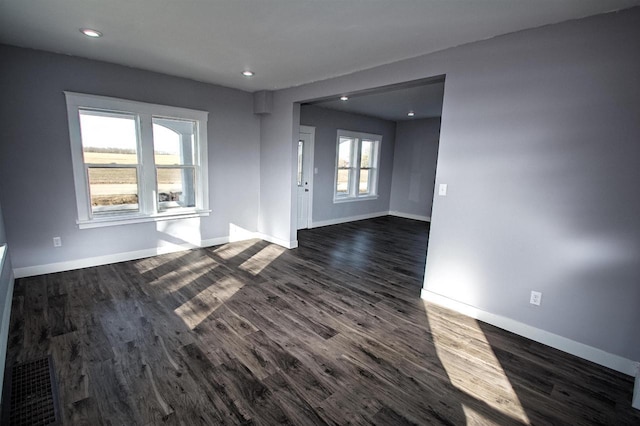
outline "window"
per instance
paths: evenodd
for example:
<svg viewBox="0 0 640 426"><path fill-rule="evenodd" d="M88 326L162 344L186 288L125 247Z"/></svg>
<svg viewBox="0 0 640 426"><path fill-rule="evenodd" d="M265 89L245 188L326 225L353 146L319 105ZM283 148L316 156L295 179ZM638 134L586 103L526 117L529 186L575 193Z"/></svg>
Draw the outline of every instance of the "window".
<svg viewBox="0 0 640 426"><path fill-rule="evenodd" d="M371 134L338 130L337 135L337 146L334 202L338 202L377 198L377 189L379 154L380 144L383 136Z"/></svg>
<svg viewBox="0 0 640 426"><path fill-rule="evenodd" d="M302 186L303 174L303 159L304 145L304 141L299 139L298 143L297 158L297 186Z"/></svg>
<svg viewBox="0 0 640 426"><path fill-rule="evenodd" d="M86 228L185 217L208 215L207 164L207 112L130 101L105 97L65 92L69 123L79 228Z"/></svg>

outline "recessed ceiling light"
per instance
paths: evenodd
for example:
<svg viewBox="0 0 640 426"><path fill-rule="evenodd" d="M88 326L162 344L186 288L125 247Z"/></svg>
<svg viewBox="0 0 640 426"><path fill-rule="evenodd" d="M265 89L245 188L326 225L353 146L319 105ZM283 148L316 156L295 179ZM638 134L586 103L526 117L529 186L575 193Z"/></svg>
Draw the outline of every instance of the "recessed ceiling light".
<svg viewBox="0 0 640 426"><path fill-rule="evenodd" d="M347 101L349 99L348 96L342 96L341 95L340 100L345 101Z"/></svg>
<svg viewBox="0 0 640 426"><path fill-rule="evenodd" d="M81 27L80 32L89 37L96 38L102 37L103 34L99 31L92 29L86 28L82 28Z"/></svg>
<svg viewBox="0 0 640 426"><path fill-rule="evenodd" d="M249 70L246 70L242 72L242 75L246 77L252 77L256 74L254 72Z"/></svg>
<svg viewBox="0 0 640 426"><path fill-rule="evenodd" d="M414 115L416 114L412 111L411 111L406 114L410 117L416 116Z"/></svg>

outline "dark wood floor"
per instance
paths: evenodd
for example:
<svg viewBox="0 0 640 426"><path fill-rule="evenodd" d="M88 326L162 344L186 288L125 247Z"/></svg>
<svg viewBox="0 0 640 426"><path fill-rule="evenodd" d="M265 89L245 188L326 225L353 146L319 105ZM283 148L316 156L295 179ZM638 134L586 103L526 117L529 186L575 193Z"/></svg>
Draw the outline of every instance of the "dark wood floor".
<svg viewBox="0 0 640 426"><path fill-rule="evenodd" d="M291 251L257 240L18 280L12 307L8 364L53 354L59 384L64 423L85 425L346 424L640 424L640 413L630 407L632 384L630 378L420 300L428 228L422 222L388 217L299 232L300 248Z"/></svg>

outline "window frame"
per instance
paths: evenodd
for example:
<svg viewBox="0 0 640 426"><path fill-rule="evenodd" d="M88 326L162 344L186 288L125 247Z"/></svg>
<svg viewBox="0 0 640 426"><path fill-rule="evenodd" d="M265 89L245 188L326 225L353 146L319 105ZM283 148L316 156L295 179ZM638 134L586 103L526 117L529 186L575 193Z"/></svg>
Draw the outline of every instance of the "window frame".
<svg viewBox="0 0 640 426"><path fill-rule="evenodd" d="M339 203L364 200L372 200L378 198L378 185L380 153L382 141L382 135L338 129L336 141L336 152L333 195L333 203ZM350 155L351 153L350 168L339 167L339 160L340 142L341 138L351 139ZM371 165L369 168L361 168L362 141L372 141L372 156ZM348 190L346 196L337 192L338 176L338 172L345 169L349 170ZM369 169L369 192L361 194L359 190L360 174L362 169Z"/></svg>
<svg viewBox="0 0 640 426"><path fill-rule="evenodd" d="M80 229L164 220L205 216L209 215L207 133L208 112L164 105L154 104L102 96L65 91L73 171L77 210L76 222ZM84 160L80 121L80 110L93 110L99 112L134 115L136 119L138 164L138 212L116 211L112 214L106 213L94 214L92 210L88 176L86 172L87 164ZM194 121L196 125L196 147L195 151L196 173L196 200L195 207L178 208L167 210L160 210L157 195L156 166L154 156L153 131L153 118L162 118Z"/></svg>

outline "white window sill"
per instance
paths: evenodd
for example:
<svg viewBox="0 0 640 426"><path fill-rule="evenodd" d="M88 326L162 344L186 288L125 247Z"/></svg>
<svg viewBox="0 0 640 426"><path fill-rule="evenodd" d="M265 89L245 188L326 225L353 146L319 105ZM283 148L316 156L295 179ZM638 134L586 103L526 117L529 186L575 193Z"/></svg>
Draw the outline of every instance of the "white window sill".
<svg viewBox="0 0 640 426"><path fill-rule="evenodd" d="M78 227L81 229L86 229L113 226L140 223L179 219L184 219L208 216L212 210L187 210L189 211L171 212L164 212L151 215L129 215L125 214L117 216L99 217L88 220L77 220Z"/></svg>
<svg viewBox="0 0 640 426"><path fill-rule="evenodd" d="M333 202L335 203L333 204L341 203L359 201L373 200L378 199L378 195L372 195L368 196L350 197L337 198L334 198Z"/></svg>

